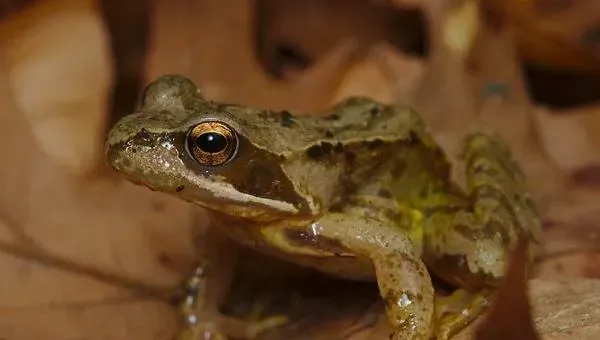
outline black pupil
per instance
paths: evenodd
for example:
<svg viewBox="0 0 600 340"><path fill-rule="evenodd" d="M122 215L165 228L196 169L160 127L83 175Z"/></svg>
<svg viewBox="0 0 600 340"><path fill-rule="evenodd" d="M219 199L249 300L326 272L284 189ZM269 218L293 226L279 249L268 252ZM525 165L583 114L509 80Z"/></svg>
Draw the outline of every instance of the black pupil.
<svg viewBox="0 0 600 340"><path fill-rule="evenodd" d="M215 153L222 152L227 146L228 142L226 137L219 133L213 132L208 132L202 134L196 138L195 143L198 148L207 153Z"/></svg>

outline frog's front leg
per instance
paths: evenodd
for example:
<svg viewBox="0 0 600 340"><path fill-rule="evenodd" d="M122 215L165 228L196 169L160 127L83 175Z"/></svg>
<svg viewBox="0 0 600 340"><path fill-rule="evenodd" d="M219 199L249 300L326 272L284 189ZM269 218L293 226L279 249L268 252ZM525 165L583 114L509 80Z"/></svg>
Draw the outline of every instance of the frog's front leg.
<svg viewBox="0 0 600 340"><path fill-rule="evenodd" d="M469 209L432 209L426 212L423 243L423 258L432 272L446 281L456 286L465 288L468 292L460 290L448 301L455 305L454 311L442 316L438 326L438 337L447 338L454 334L483 310L491 291L487 289L498 285L506 270L509 259L509 252L513 250L521 237L530 241L530 256L532 256L539 242L540 220L527 191L524 175L513 160L506 145L494 135L485 133L477 133L469 136L466 141L464 155L467 166L467 186L469 194ZM448 307L437 303L438 310ZM457 301L462 299L462 306Z"/></svg>
<svg viewBox="0 0 600 340"><path fill-rule="evenodd" d="M318 223L318 235L330 239L338 240L345 247L356 253L372 260L375 270L380 293L386 304L388 318L395 332L392 339L397 340L429 340L432 333L434 306L434 293L430 277L426 268L409 237L402 231L390 224L356 214L348 213L331 213L324 216Z"/></svg>
<svg viewBox="0 0 600 340"><path fill-rule="evenodd" d="M221 324L224 317L219 313L219 305L225 301L232 278L237 255L237 248L229 246L230 241L211 227L199 236L197 247L199 251L197 264L190 276L183 282L183 296L179 306L179 313L182 318L183 324L176 338L178 340L194 340L207 338L214 339L226 339L226 335L222 330ZM222 251L227 248L227 252Z"/></svg>
<svg viewBox="0 0 600 340"><path fill-rule="evenodd" d="M183 284L183 298L179 306L179 313L182 317L183 325L174 339L179 340L201 340L205 339L218 340L225 340L230 337L243 338L253 338L264 330L279 326L287 321L282 317L277 316L256 321L233 318L222 314L219 310L220 305L225 302L228 294L239 249L237 244L213 228L209 228L207 232L202 235L199 247L200 251L198 264L188 279Z"/></svg>

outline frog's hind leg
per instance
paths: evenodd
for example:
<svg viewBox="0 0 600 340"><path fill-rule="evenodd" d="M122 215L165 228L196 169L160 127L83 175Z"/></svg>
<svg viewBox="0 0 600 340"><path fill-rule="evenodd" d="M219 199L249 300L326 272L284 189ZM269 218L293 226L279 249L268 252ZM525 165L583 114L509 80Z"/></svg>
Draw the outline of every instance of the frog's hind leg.
<svg viewBox="0 0 600 340"><path fill-rule="evenodd" d="M438 312L450 303L460 306L457 301L462 300L463 309L447 313L439 319L438 338L445 339L476 317L487 303L489 292L485 288L497 285L504 274L509 260L509 254L516 246L521 237L531 241L530 251L534 250L539 240L540 220L527 191L524 175L513 160L506 145L495 135L483 133L469 135L466 141L464 156L467 168L467 187L471 209L434 209L426 214L423 243L423 259L434 274L457 287L464 287L466 291L458 290L452 298L437 303Z"/></svg>

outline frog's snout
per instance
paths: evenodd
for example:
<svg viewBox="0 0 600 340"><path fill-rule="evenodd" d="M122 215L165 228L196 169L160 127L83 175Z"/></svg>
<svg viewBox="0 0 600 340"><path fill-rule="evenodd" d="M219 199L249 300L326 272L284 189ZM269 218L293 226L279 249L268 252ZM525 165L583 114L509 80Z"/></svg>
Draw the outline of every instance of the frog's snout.
<svg viewBox="0 0 600 340"><path fill-rule="evenodd" d="M105 145L105 158L108 165L116 171L120 173L125 173L127 169L131 167L131 163L127 157L122 157L125 152L125 146L122 144L118 144L114 145L107 142Z"/></svg>

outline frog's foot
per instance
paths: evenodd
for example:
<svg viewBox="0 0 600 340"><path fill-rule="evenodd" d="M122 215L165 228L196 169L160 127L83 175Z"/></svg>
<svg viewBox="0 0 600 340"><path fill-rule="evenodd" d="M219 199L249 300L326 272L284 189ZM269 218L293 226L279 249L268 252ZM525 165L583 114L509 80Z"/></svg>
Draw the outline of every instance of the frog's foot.
<svg viewBox="0 0 600 340"><path fill-rule="evenodd" d="M195 316L189 316L191 317L187 320L187 324L179 330L178 334L174 338L174 340L202 340L206 339L215 340L227 340L228 336L223 332L220 329L216 322L199 322L195 321Z"/></svg>
<svg viewBox="0 0 600 340"><path fill-rule="evenodd" d="M280 326L288 322L287 317L278 315L254 321L252 320L240 319L219 314L199 316L194 314L188 314L185 318L185 323L175 338L175 340L226 340L231 337L234 338L251 339L255 338L260 334L266 331Z"/></svg>
<svg viewBox="0 0 600 340"><path fill-rule="evenodd" d="M455 335L482 314L488 305L491 291L483 290L479 292L472 294L463 289L458 289L449 296L436 296L435 304L436 318L436 340L447 340Z"/></svg>

